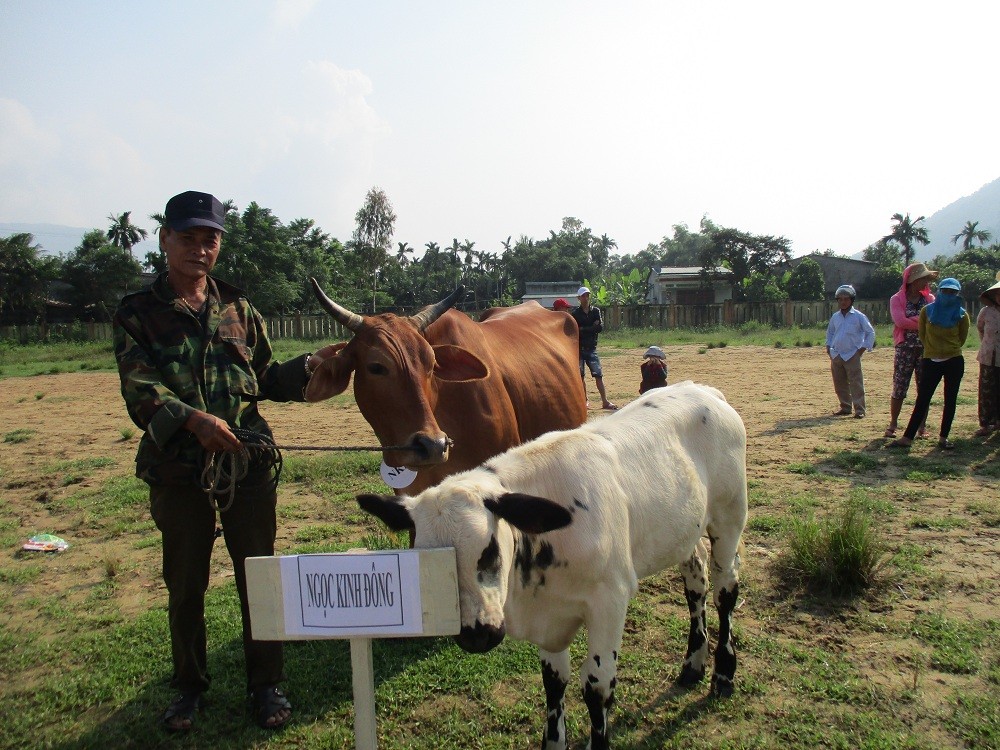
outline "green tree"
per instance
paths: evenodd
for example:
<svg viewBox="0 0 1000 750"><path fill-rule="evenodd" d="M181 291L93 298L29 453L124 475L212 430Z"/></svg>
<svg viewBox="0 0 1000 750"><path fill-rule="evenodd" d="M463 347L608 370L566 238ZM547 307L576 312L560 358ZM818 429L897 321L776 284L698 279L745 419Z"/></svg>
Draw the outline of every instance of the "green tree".
<svg viewBox="0 0 1000 750"><path fill-rule="evenodd" d="M524 235L503 255L509 276L516 281L516 296L523 295L526 281L552 281L579 280L596 277L605 272L608 267L597 262L604 258L608 247L614 246L613 241L595 237L590 229L584 226L581 221L573 217L565 217L560 232L550 231L550 236L546 240L537 241Z"/></svg>
<svg viewBox="0 0 1000 750"><path fill-rule="evenodd" d="M658 247L661 252L662 266L681 267L693 267L701 265L702 253L712 246L712 238L706 232L691 232L686 224L678 224L673 226L673 237L664 237ZM702 226L712 226L705 216Z"/></svg>
<svg viewBox="0 0 1000 750"><path fill-rule="evenodd" d="M862 259L871 262L875 263L881 268L890 269L897 272L901 276L903 266L901 257L898 248L884 238L865 248L862 254Z"/></svg>
<svg viewBox="0 0 1000 750"><path fill-rule="evenodd" d="M148 237L148 232L135 226L130 219L131 211L127 211L117 216L111 214L107 217L112 223L107 232L107 238L115 246L120 248L127 256L131 257L131 248L135 245Z"/></svg>
<svg viewBox="0 0 1000 750"><path fill-rule="evenodd" d="M599 268L607 268L612 249L617 249L617 242L611 238L607 234L603 234L591 243L591 261Z"/></svg>
<svg viewBox="0 0 1000 750"><path fill-rule="evenodd" d="M926 218L922 216L912 220L909 214L894 213L891 219L894 223L891 233L882 238L885 241L894 241L902 248L901 253L904 265L909 265L915 257L914 243L927 245L930 241L926 227L916 226Z"/></svg>
<svg viewBox="0 0 1000 750"><path fill-rule="evenodd" d="M962 230L951 238L952 244L957 244L960 239L962 242L962 249L966 251L973 247L973 243L977 242L982 245L989 241L991 237L991 233L987 230L983 229L978 229L978 222L967 221Z"/></svg>
<svg viewBox="0 0 1000 750"><path fill-rule="evenodd" d="M406 242L397 242L397 250L396 259L399 264L404 267L409 264L408 255L412 255L416 250Z"/></svg>
<svg viewBox="0 0 1000 750"><path fill-rule="evenodd" d="M301 273L298 277L289 277L289 281L298 287L298 299L297 308L303 312L317 313L321 310L308 280L315 277L327 294L342 300L346 299L343 294L345 283L344 250L342 245L319 228L312 219L301 218L291 221L283 232L285 241L297 260L295 273Z"/></svg>
<svg viewBox="0 0 1000 750"><path fill-rule="evenodd" d="M0 320L7 324L13 324L38 321L44 314L47 285L58 276L61 264L58 259L42 255L40 246L34 244L34 237L29 233L18 233L0 239Z"/></svg>
<svg viewBox="0 0 1000 750"><path fill-rule="evenodd" d="M802 259L790 273L786 287L789 299L796 301L815 301L822 300L824 296L824 279L821 266L811 258L807 257Z"/></svg>
<svg viewBox="0 0 1000 750"><path fill-rule="evenodd" d="M744 283L744 296L747 301L755 303L782 302L790 298L785 285L789 273L779 275L769 271L765 273L752 270Z"/></svg>
<svg viewBox="0 0 1000 750"><path fill-rule="evenodd" d="M124 255L119 248L109 243L106 233L96 229L84 234L80 244L63 261L62 277L72 288L71 296L73 303L82 310L85 317L109 321L124 291L136 287L141 271L140 265L130 254Z"/></svg>
<svg viewBox="0 0 1000 750"><path fill-rule="evenodd" d="M790 243L786 238L763 235L756 235L739 230L717 226L705 217L701 220L702 233L708 236L710 243L703 248L701 255L701 266L705 275L711 274L714 268L721 265L729 269L733 274L734 292L737 300L747 299L748 284L752 273L762 276L774 275L777 267L790 259ZM756 281L756 286L766 290L767 285Z"/></svg>
<svg viewBox="0 0 1000 750"><path fill-rule="evenodd" d="M301 257L291 246L288 232L270 210L252 201L242 213L228 212L226 218L226 232L214 275L244 290L262 314L285 314L301 309L305 272Z"/></svg>
<svg viewBox="0 0 1000 750"><path fill-rule="evenodd" d="M903 262L898 246L893 242L884 238L865 248L862 255L863 259L877 264L877 267L867 280L860 284L856 290L859 298L868 299L888 298L898 291L902 283Z"/></svg>
<svg viewBox="0 0 1000 750"><path fill-rule="evenodd" d="M939 271L940 278L951 277L956 278L962 283L962 295L967 299L974 299L996 282L996 274L1000 267L1000 244L995 244L989 247L973 247L960 251L951 257L939 256L932 261L932 267Z"/></svg>
<svg viewBox="0 0 1000 750"><path fill-rule="evenodd" d="M636 305L646 303L647 286L646 277L638 268L633 268L628 274L613 272L605 276L596 278L592 281L584 278L584 285L591 289L594 303L598 305L618 304L623 305Z"/></svg>
<svg viewBox="0 0 1000 750"><path fill-rule="evenodd" d="M650 243L646 248L634 254L612 255L609 260L608 267L608 273L628 273L630 269L639 268L647 277L651 268L662 266L661 251L658 245Z"/></svg>
<svg viewBox="0 0 1000 750"><path fill-rule="evenodd" d="M362 206L355 215L356 227L350 244L370 280L372 291L372 311L376 306L376 295L379 271L387 260L397 217L385 192L373 186L368 192Z"/></svg>

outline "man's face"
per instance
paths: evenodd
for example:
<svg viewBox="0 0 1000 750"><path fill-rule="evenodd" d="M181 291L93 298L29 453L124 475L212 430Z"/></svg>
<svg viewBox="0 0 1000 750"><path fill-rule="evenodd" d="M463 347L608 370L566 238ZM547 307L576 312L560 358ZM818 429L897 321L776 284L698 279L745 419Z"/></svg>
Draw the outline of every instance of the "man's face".
<svg viewBox="0 0 1000 750"><path fill-rule="evenodd" d="M160 230L160 244L166 256L170 275L176 279L199 280L208 275L216 263L220 249L222 231L209 227L195 227L183 230L173 230L165 227Z"/></svg>
<svg viewBox="0 0 1000 750"><path fill-rule="evenodd" d="M590 302L590 293L578 296L578 299L581 307L585 309L589 308Z"/></svg>
<svg viewBox="0 0 1000 750"><path fill-rule="evenodd" d="M853 302L850 296L845 294L836 296L836 300L841 311L847 311L851 307Z"/></svg>

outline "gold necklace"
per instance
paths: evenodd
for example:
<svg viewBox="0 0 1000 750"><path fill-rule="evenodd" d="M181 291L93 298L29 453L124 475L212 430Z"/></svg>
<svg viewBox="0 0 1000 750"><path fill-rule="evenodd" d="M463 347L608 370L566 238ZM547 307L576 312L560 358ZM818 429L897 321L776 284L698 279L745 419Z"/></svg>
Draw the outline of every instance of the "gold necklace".
<svg viewBox="0 0 1000 750"><path fill-rule="evenodd" d="M186 306L194 312L198 312L204 307L207 300L207 293L204 298L199 302L193 302L184 295L180 295L180 297Z"/></svg>

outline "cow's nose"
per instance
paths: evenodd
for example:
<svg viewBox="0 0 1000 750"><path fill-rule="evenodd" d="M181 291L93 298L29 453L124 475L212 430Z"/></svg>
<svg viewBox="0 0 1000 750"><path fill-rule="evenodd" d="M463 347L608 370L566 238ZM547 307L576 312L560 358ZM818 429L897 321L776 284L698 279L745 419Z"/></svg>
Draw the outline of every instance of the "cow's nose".
<svg viewBox="0 0 1000 750"><path fill-rule="evenodd" d="M447 460L449 447L452 443L444 434L436 439L424 434L419 434L414 437L413 442L414 450L425 457L431 462L443 462Z"/></svg>
<svg viewBox="0 0 1000 750"><path fill-rule="evenodd" d="M490 650L500 644L505 636L505 627L502 623L498 626L478 622L473 626L463 626L460 632L456 637L456 641L463 650L472 653L482 653Z"/></svg>

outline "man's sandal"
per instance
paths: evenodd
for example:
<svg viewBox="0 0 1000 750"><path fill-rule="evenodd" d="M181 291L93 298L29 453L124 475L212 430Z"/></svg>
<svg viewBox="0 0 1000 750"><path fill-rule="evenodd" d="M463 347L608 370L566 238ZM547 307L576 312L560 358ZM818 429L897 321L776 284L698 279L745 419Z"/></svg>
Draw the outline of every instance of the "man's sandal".
<svg viewBox="0 0 1000 750"><path fill-rule="evenodd" d="M261 686L250 691L251 708L254 719L258 726L264 729L277 729L285 725L290 719L292 706L286 697L276 685ZM277 716L283 711L289 711L288 715L283 718Z"/></svg>
<svg viewBox="0 0 1000 750"><path fill-rule="evenodd" d="M201 692L181 692L170 704L162 716L161 723L167 732L178 732L189 731L194 725L195 714L206 706L206 702Z"/></svg>

